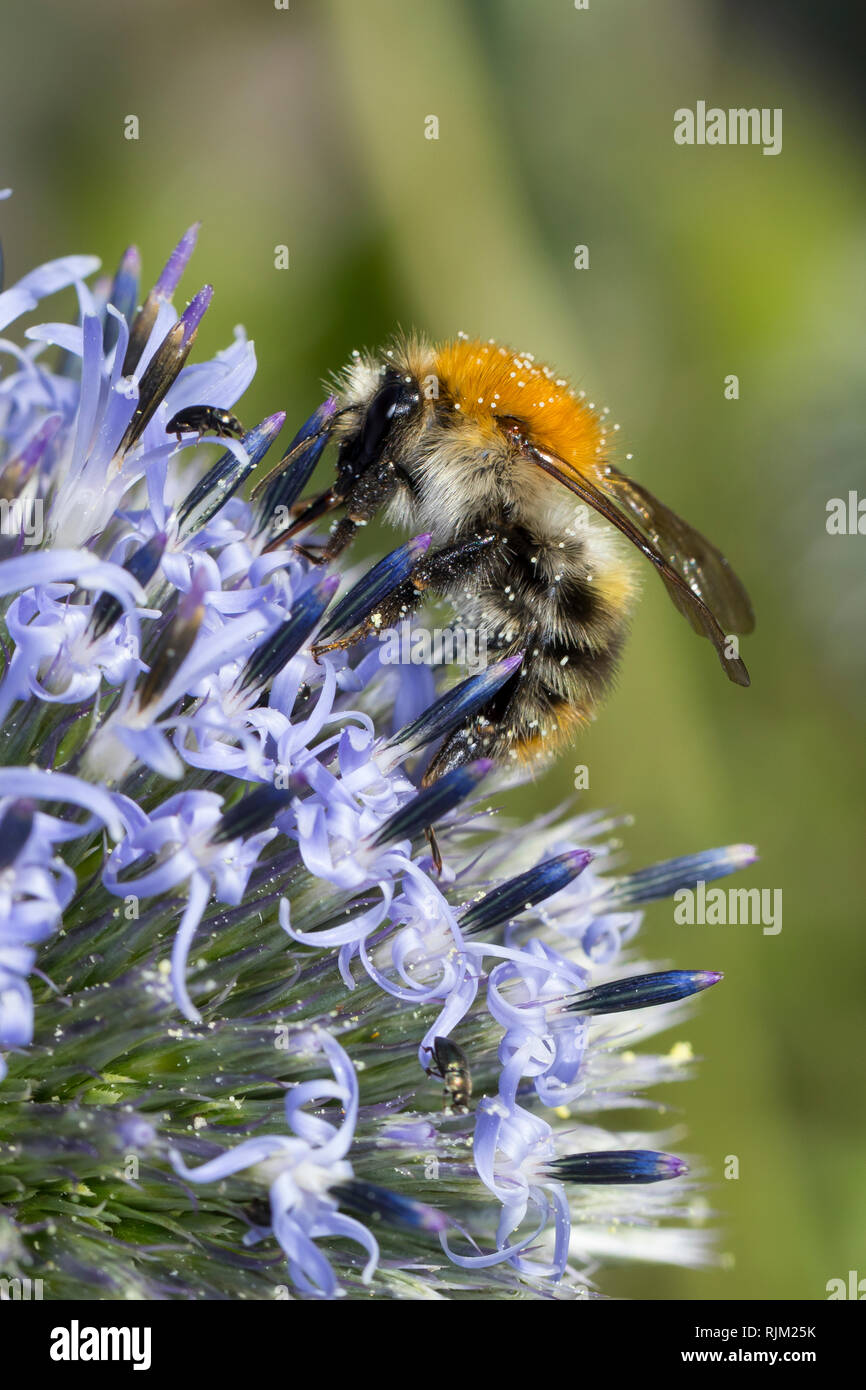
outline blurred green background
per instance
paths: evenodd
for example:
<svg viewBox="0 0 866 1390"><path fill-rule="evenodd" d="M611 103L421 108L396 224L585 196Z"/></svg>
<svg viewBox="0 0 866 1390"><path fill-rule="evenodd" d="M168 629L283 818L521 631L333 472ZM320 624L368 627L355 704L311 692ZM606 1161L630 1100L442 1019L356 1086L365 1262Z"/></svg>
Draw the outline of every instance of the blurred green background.
<svg viewBox="0 0 866 1390"><path fill-rule="evenodd" d="M846 24L853 7L629 0L577 11L570 0L292 0L286 11L267 1L6 1L0 62L0 181L17 192L2 212L8 283L41 259L73 251L97 252L110 269L125 245L137 241L151 279L180 232L197 217L205 222L185 293L210 280L217 290L196 351L207 356L243 321L257 345L261 368L240 412L247 422L282 407L300 421L321 398L320 381L357 346L378 344L400 323L442 337L461 329L536 352L612 408L633 473L726 548L754 597L759 629L743 646L754 684L748 692L727 684L708 645L697 641L650 576L615 695L585 740L521 799L521 810L548 808L569 790L576 762L591 769L586 804L635 814L626 840L632 865L731 841L755 841L762 861L740 884L784 890L783 932L764 937L759 926L675 927L669 904L648 912L642 947L652 958L727 972L684 1033L703 1060L699 1079L664 1094L689 1123L688 1151L705 1156L726 1264L709 1272L623 1268L605 1286L622 1295L656 1298L824 1298L828 1279L866 1270L862 1037L866 954L862 942L864 598L866 538L826 535L826 501L862 485L865 423L863 112ZM676 147L672 112L702 99L710 105L784 108L784 149ZM274 246L289 245L290 269L274 270ZM740 1179L724 1181L725 1155L739 1156ZM124 140L124 117L139 116L140 140ZM573 269L575 245L589 246L590 269ZM739 375L740 400L724 399L727 374ZM427 116L439 117L439 140L424 139Z"/></svg>

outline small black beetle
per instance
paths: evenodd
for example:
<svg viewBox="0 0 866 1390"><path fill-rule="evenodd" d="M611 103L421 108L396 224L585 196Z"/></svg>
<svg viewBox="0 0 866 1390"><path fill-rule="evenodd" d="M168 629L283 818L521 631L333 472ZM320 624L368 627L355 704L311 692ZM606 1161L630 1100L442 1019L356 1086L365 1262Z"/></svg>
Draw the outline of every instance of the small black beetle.
<svg viewBox="0 0 866 1390"><path fill-rule="evenodd" d="M182 433L197 432L200 436L210 431L221 437L230 436L241 437L244 433L243 427L236 416L225 410L209 405L192 405L182 409L173 416L166 426L166 433L175 433L180 443Z"/></svg>

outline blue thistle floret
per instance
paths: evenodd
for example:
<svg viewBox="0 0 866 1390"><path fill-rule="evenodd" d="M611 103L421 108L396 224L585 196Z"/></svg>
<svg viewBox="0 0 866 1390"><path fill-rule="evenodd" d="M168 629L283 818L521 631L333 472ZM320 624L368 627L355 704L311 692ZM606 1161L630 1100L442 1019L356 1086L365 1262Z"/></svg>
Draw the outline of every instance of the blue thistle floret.
<svg viewBox="0 0 866 1390"><path fill-rule="evenodd" d="M749 864L753 851L740 845L617 876L601 819L566 815L515 827L480 806L505 776L488 761L462 768L419 792L412 762L510 677L518 656L436 693L431 671L383 664L377 644L329 651L422 557L427 537L408 542L358 580L327 617L340 578L315 569L287 536L290 513L322 453L336 405L332 397L316 410L247 502L240 489L280 434L285 416L275 413L237 439L206 440L166 437L167 421L198 401L231 411L254 377L255 353L243 334L209 363L189 360L212 291L205 286L179 314L172 303L197 239L190 228L137 311L139 256L132 247L103 291L87 285L98 263L77 255L43 265L0 295L0 329L70 285L78 296L78 323L27 327L0 382L0 593L3 597L0 722L0 1274L39 1273L48 1298L584 1296L595 1287L594 1230L656 1227L667 1258L697 1259L683 1216L684 1160L653 1148L660 1136L623 1136L581 1119L679 1067L635 1046L681 1015L682 1001L721 978L708 970L652 971L630 957L643 903ZM466 1054L476 1106L443 1106L430 1058L452 1036ZM446 853L442 877L433 873L423 834L434 821Z"/></svg>

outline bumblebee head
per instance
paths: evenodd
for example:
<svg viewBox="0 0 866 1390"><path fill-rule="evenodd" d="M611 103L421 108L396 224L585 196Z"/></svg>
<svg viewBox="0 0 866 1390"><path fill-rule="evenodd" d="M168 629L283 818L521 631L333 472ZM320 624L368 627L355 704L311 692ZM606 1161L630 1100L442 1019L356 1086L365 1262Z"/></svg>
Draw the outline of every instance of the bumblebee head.
<svg viewBox="0 0 866 1390"><path fill-rule="evenodd" d="M347 413L340 429L341 441L337 464L338 483L343 492L354 481L385 458L398 453L407 433L418 420L423 410L422 394L417 379L388 364L368 386L366 394L355 402Z"/></svg>

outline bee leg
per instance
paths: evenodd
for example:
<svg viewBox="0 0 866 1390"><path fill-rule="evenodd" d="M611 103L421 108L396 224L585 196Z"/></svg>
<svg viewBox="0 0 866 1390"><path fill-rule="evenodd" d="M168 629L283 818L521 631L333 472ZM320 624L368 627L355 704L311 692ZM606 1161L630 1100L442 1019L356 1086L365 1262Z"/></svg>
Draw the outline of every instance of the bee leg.
<svg viewBox="0 0 866 1390"><path fill-rule="evenodd" d="M448 736L426 769L421 785L426 788L446 773L476 759L489 755L495 744L500 741L507 728L520 678L520 671L516 671L497 692L491 701Z"/></svg>
<svg viewBox="0 0 866 1390"><path fill-rule="evenodd" d="M295 552L305 558L310 563L314 565L320 565L326 563L326 558L322 551L314 551L305 545L296 544L294 548Z"/></svg>
<svg viewBox="0 0 866 1390"><path fill-rule="evenodd" d="M496 537L491 535L437 553L418 569L407 582L415 587L418 601L426 588L439 589L449 586L478 564L479 547L492 544ZM422 781L423 787L428 785L453 767L459 766L486 751L486 746L478 747L479 743L485 744L485 733L489 723L482 715L478 715L465 729L458 729L440 750L428 769ZM433 866L438 877L443 873L443 857L434 826L427 826L424 834L429 844ZM442 758L443 766L437 766ZM493 738L492 730L488 742Z"/></svg>
<svg viewBox="0 0 866 1390"><path fill-rule="evenodd" d="M443 861L441 852L437 837L433 826L429 826L425 828L425 836L429 844L434 867L438 876L441 877L443 869Z"/></svg>
<svg viewBox="0 0 866 1390"><path fill-rule="evenodd" d="M323 557L326 561L338 557L351 543L359 528L370 522L396 492L400 480L397 470L391 460L385 459L363 472L345 494L346 515L342 518L332 532L323 552Z"/></svg>
<svg viewBox="0 0 866 1390"><path fill-rule="evenodd" d="M318 496L301 504L295 504L301 508L296 514L294 506L291 513L296 518L290 526L271 541L265 550L274 548L304 529L321 516L343 504L345 497L333 488L329 488Z"/></svg>
<svg viewBox="0 0 866 1390"><path fill-rule="evenodd" d="M374 631L383 632L415 610L428 590L434 593L446 593L463 578L477 572L479 562L497 539L496 533L490 532L481 537L458 543L427 556L414 570L408 579L403 580L387 596L376 603L374 611L364 619L349 633L332 642L312 648L314 656L324 651L342 649L355 644Z"/></svg>
<svg viewBox="0 0 866 1390"><path fill-rule="evenodd" d="M447 773L488 754L497 730L482 714L478 714L451 734L444 742L424 773L421 785L426 788Z"/></svg>
<svg viewBox="0 0 866 1390"><path fill-rule="evenodd" d="M388 597L376 604L375 610L349 632L329 642L315 644L311 651L314 657L328 651L345 649L356 644L373 632L385 632L400 619L412 612L421 599L421 587L415 585L413 576L408 580L401 582Z"/></svg>
<svg viewBox="0 0 866 1390"><path fill-rule="evenodd" d="M369 469L348 487L330 488L307 503L296 503L291 509L291 515L296 519L266 549L290 539L321 516L340 506L346 506L347 512L334 529L321 552L313 553L306 548L296 547L307 559L317 564L324 564L337 557L351 544L359 527L368 523L395 492L399 481L397 471L389 461L385 461Z"/></svg>
<svg viewBox="0 0 866 1390"><path fill-rule="evenodd" d="M428 787L446 773L488 753L496 731L494 726L484 719L483 714L479 714L447 738L428 766L421 781L421 787ZM437 877L441 877L443 870L443 857L434 827L428 825L425 829L425 835L430 845L432 861Z"/></svg>
<svg viewBox="0 0 866 1390"><path fill-rule="evenodd" d="M288 510L288 514L294 521L301 517L306 513L313 503L318 502L319 498L325 494L320 494L313 498L302 498L292 503ZM332 489L325 490L330 493Z"/></svg>
<svg viewBox="0 0 866 1390"><path fill-rule="evenodd" d="M365 524L365 520L352 515L348 515L341 518L332 532L321 553L321 563L326 563L332 559L337 558L352 542L360 525Z"/></svg>
<svg viewBox="0 0 866 1390"><path fill-rule="evenodd" d="M312 563L319 565L327 563L341 554L353 540L360 523L353 517L347 516L342 518L332 532L327 542L319 551L315 552L304 546L295 545L296 552L302 555Z"/></svg>

